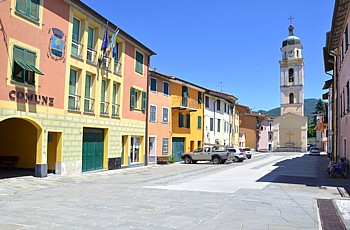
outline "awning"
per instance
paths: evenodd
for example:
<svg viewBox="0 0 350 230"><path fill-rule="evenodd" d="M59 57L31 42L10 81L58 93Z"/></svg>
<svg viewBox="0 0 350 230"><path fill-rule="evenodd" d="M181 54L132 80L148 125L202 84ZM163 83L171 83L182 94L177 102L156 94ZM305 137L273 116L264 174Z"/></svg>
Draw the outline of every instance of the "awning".
<svg viewBox="0 0 350 230"><path fill-rule="evenodd" d="M330 80L325 81L324 85L322 89L324 90L330 88L330 87L333 83L333 79L328 79Z"/></svg>
<svg viewBox="0 0 350 230"><path fill-rule="evenodd" d="M25 62L26 61L19 60L15 60L16 63L22 68L28 71L34 72L41 75L44 75L40 70L36 68L33 64Z"/></svg>

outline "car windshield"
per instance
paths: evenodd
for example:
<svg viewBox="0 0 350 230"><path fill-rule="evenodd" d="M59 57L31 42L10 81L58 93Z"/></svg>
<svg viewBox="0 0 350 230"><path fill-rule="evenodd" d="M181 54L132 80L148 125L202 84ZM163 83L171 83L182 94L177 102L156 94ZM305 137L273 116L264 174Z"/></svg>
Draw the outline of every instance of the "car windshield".
<svg viewBox="0 0 350 230"><path fill-rule="evenodd" d="M249 148L245 148L245 151L251 151L251 149Z"/></svg>

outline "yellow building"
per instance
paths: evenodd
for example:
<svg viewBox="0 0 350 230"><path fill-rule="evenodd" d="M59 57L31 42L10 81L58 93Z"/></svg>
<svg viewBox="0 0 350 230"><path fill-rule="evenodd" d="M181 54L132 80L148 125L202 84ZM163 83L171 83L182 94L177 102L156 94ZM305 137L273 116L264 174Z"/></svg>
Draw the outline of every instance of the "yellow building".
<svg viewBox="0 0 350 230"><path fill-rule="evenodd" d="M205 89L201 87L183 80L174 77L171 81L171 120L172 150L172 155L176 161L181 161L181 154L184 152L192 151L203 144L203 124L204 120L203 117L204 113L203 106L203 96Z"/></svg>

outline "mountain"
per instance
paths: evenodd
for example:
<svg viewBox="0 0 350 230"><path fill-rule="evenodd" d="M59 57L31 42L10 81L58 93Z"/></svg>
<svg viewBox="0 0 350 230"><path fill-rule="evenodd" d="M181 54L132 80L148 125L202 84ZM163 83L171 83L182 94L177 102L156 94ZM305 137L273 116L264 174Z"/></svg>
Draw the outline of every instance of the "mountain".
<svg viewBox="0 0 350 230"><path fill-rule="evenodd" d="M311 99L305 99L304 102L304 115L307 116L309 121L311 121L314 114L316 105L319 99L313 98L309 98ZM268 116L272 118L276 117L280 115L280 107L278 107L267 111L265 110L259 110L255 112L258 113Z"/></svg>

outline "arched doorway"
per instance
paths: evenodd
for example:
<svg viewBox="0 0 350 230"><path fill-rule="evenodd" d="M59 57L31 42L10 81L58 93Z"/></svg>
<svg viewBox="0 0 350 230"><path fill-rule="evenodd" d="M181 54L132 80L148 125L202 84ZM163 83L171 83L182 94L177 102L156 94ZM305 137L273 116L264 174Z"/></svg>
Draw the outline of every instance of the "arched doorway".
<svg viewBox="0 0 350 230"><path fill-rule="evenodd" d="M2 161L0 166L1 172L1 178L12 177L27 175L36 175L37 177L36 169L38 162L41 162L42 144L41 128L34 120L14 117L6 119L0 122L0 138L1 142L0 149L0 159L5 159L8 161ZM13 164L8 163L12 161Z"/></svg>

